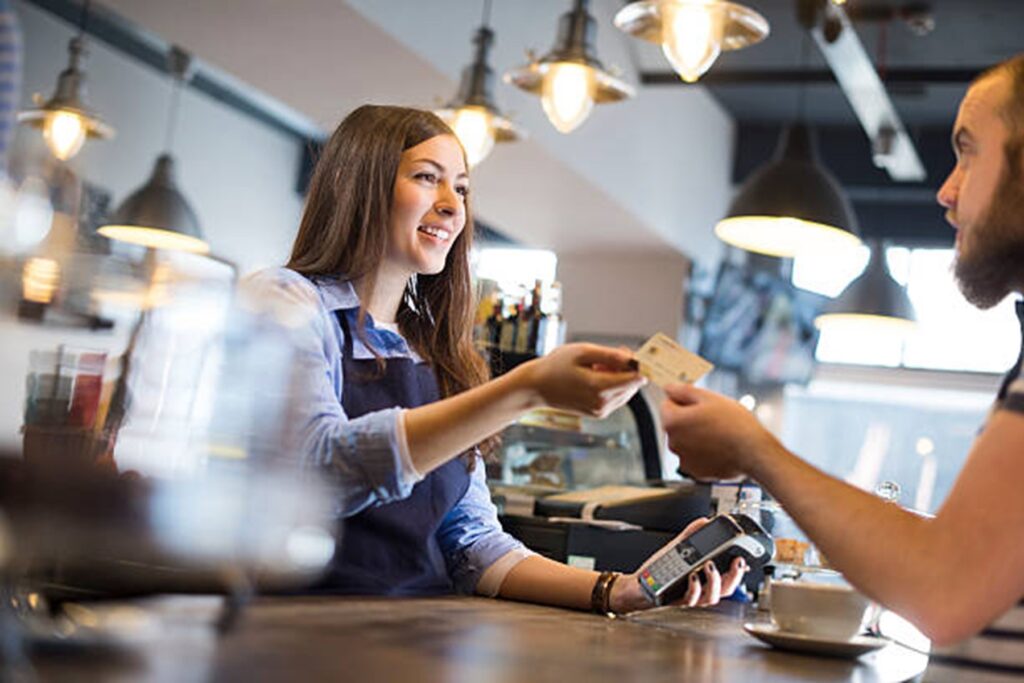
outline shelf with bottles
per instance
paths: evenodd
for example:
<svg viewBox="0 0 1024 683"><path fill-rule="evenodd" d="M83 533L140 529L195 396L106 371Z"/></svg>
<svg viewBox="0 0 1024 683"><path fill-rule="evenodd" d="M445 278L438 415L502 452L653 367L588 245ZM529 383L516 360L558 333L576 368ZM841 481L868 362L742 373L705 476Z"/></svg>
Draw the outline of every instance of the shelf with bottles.
<svg viewBox="0 0 1024 683"><path fill-rule="evenodd" d="M482 281L480 300L477 311L474 334L477 345L488 354L492 369L492 374L499 375L530 359L546 354L564 342L565 324L561 317L561 288L558 282L547 284L538 279L531 290L524 288L513 291L503 291L494 281Z"/></svg>

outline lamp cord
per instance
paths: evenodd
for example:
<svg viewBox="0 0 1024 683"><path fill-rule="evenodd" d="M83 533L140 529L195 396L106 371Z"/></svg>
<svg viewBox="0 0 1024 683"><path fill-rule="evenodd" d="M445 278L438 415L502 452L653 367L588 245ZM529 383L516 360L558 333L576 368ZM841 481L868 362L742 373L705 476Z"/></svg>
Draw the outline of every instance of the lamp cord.
<svg viewBox="0 0 1024 683"><path fill-rule="evenodd" d="M84 0L81 13L79 25L79 37L81 40L85 36L87 29L90 8L91 0Z"/></svg>
<svg viewBox="0 0 1024 683"><path fill-rule="evenodd" d="M483 7L483 12L481 21L481 25L486 28L489 28L492 4L492 0L484 0Z"/></svg>
<svg viewBox="0 0 1024 683"><path fill-rule="evenodd" d="M166 127L165 140L165 151L169 153L173 146L178 112L180 104L181 78L175 77L172 89L169 111Z"/></svg>
<svg viewBox="0 0 1024 683"><path fill-rule="evenodd" d="M801 84L798 97L798 104L797 121L802 124L806 122L806 99L807 83L805 79ZM809 30L806 30L803 35L800 52L800 67L802 72L806 72L808 61L809 48L811 39Z"/></svg>
<svg viewBox="0 0 1024 683"><path fill-rule="evenodd" d="M168 67L173 79L172 91L165 137L165 151L169 153L173 147L181 95L182 87L187 77L192 57L178 46L173 46L168 56Z"/></svg>

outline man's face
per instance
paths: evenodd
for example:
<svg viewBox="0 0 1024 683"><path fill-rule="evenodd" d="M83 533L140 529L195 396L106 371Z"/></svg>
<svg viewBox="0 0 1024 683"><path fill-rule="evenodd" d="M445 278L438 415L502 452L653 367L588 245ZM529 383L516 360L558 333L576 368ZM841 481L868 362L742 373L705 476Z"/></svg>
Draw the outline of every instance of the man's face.
<svg viewBox="0 0 1024 683"><path fill-rule="evenodd" d="M998 73L972 86L961 105L953 130L953 144L958 162L938 193L938 202L947 209L946 218L957 229L955 274L962 292L969 301L980 308L991 308L1024 281L1024 195L1024 175L1019 167L1023 162L1018 149L1011 167L1007 154L1010 131L1000 111L1009 94L1010 79Z"/></svg>

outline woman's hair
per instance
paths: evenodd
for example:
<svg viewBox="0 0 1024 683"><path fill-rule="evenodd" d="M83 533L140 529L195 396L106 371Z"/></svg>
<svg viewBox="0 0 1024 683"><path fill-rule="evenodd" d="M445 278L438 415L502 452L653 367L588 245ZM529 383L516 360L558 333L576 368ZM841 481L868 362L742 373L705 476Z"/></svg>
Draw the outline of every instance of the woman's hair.
<svg viewBox="0 0 1024 683"><path fill-rule="evenodd" d="M388 243L393 192L402 152L438 135L454 135L453 131L433 113L404 107L365 105L354 110L342 121L321 152L310 183L305 208L287 267L305 275L328 275L363 280L364 297L373 291L375 270L384 259ZM413 348L433 367L442 397L448 397L489 380L489 368L476 350L472 341L474 297L468 260L474 231L468 195L466 199L466 225L453 243L442 272L434 275L416 275L410 280L396 317L401 331ZM364 327L365 311L360 309L356 333L366 343ZM385 361L378 357L381 368Z"/></svg>

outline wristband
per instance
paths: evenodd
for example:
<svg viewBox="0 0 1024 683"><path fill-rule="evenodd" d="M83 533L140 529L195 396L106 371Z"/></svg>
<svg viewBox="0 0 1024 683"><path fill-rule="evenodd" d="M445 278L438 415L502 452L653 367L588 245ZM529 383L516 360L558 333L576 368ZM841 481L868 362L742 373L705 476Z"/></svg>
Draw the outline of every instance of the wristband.
<svg viewBox="0 0 1024 683"><path fill-rule="evenodd" d="M621 574L619 572L605 571L600 574L595 582L591 597L591 611L598 614L611 614L611 609L610 603L612 587Z"/></svg>

